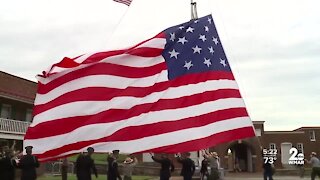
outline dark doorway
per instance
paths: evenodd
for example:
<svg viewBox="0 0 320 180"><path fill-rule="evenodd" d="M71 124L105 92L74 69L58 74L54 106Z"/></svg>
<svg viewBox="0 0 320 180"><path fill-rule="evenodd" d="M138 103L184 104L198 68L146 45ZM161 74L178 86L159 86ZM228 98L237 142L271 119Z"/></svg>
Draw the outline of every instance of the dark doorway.
<svg viewBox="0 0 320 180"><path fill-rule="evenodd" d="M234 151L235 165L238 166L240 169L240 171L248 171L248 167L247 169L248 164L247 160L248 158L247 153L247 149L248 149L246 145L244 144L236 144L236 146L235 144L231 150L233 153Z"/></svg>
<svg viewBox="0 0 320 180"><path fill-rule="evenodd" d="M252 150L252 149L247 143L239 142L235 142L229 146L229 150L231 154L228 157L232 159L228 161L233 165L231 165L229 166L233 166L233 171L238 172L253 172Z"/></svg>

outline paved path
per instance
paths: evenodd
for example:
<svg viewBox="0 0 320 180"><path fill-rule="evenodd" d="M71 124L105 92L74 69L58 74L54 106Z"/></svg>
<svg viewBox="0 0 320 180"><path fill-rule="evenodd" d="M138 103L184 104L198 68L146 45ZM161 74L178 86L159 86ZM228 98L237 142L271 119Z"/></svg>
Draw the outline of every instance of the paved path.
<svg viewBox="0 0 320 180"><path fill-rule="evenodd" d="M308 180L311 178L309 177L302 178L295 176L274 176L273 179L276 180ZM263 179L262 175L261 177L225 177L224 180L246 180L244 179L249 180L263 180Z"/></svg>
<svg viewBox="0 0 320 180"><path fill-rule="evenodd" d="M233 175L225 176L223 180L263 180L262 174L231 174ZM310 177L307 177L301 178L297 176L274 176L273 179L276 180L310 180ZM180 176L174 176L169 179L171 180L182 180L184 179Z"/></svg>

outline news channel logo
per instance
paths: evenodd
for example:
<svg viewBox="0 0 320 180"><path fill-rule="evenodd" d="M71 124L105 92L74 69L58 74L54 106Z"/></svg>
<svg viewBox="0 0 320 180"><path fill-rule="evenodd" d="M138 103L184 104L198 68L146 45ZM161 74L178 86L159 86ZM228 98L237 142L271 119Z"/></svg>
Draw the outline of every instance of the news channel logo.
<svg viewBox="0 0 320 180"><path fill-rule="evenodd" d="M294 147L293 147L289 149L289 155L288 164L291 165L303 165L304 163L304 155L303 153L299 153L298 149ZM277 159L277 153L278 153L277 149L263 149L263 155L264 163L274 164Z"/></svg>
<svg viewBox="0 0 320 180"><path fill-rule="evenodd" d="M291 149L290 147L289 153L291 156L289 157L288 164L293 165L303 165L304 163L304 155L303 153L299 153L297 148L293 147Z"/></svg>

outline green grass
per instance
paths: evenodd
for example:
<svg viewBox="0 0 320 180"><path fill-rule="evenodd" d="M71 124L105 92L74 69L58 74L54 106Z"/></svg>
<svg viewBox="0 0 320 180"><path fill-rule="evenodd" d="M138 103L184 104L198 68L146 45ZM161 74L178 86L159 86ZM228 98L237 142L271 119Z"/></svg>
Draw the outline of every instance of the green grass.
<svg viewBox="0 0 320 180"><path fill-rule="evenodd" d="M55 176L47 175L43 175L45 176L38 177L37 180L61 180L61 176ZM154 179L154 177L148 176L132 176L132 179L135 180L149 180ZM107 179L106 175L99 175L97 179L93 174L92 176L92 180L105 180ZM76 175L72 174L68 174L68 180L77 180Z"/></svg>

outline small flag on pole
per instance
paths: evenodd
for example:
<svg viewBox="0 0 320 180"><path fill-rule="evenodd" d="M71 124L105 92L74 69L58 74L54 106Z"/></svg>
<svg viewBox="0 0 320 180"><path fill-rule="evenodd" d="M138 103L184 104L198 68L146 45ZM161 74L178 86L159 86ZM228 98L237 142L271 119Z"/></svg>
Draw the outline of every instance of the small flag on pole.
<svg viewBox="0 0 320 180"><path fill-rule="evenodd" d="M176 153L204 149L221 143L255 136L254 129L238 87L225 54L211 15L168 28L154 37L144 41L128 49L100 52L82 55L75 58L65 58L60 62L52 66L50 70L38 76L38 90L34 104L34 119L27 131L24 141L24 146L33 145L33 152L42 161L59 158L84 151L89 146L94 147L96 152L109 152L117 148L125 153L154 152Z"/></svg>
<svg viewBox="0 0 320 180"><path fill-rule="evenodd" d="M130 6L130 5L132 1L133 0L113 0L116 2L122 3L128 6Z"/></svg>

